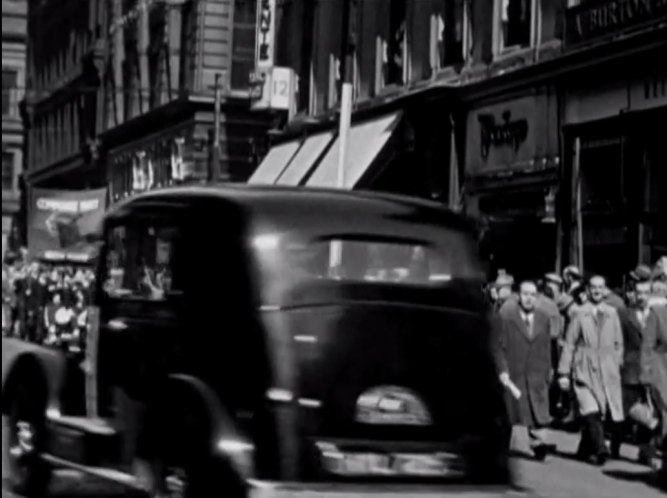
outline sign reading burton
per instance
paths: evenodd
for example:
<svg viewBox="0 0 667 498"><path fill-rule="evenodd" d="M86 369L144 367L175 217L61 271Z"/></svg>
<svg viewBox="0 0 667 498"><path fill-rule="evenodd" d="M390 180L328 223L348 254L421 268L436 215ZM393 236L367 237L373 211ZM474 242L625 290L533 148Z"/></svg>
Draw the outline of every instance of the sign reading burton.
<svg viewBox="0 0 667 498"><path fill-rule="evenodd" d="M667 15L667 0L595 0L584 2L567 10L566 18L567 26L567 44L575 44L641 27L646 25L664 21Z"/></svg>

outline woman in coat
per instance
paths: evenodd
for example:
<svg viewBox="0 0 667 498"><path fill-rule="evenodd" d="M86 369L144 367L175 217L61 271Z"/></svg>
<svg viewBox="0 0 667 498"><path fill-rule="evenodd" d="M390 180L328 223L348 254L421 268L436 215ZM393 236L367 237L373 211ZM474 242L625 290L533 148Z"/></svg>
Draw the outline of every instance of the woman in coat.
<svg viewBox="0 0 667 498"><path fill-rule="evenodd" d="M662 423L662 468L660 474L661 485L667 490L667 305L662 305L654 306L648 318L643 337L641 360L641 381L646 385L650 386L656 408L660 411Z"/></svg>
<svg viewBox="0 0 667 498"><path fill-rule="evenodd" d="M599 465L603 464L610 455L605 443L603 422L606 417L610 417L615 424L617 431L624 418L620 372L624 354L622 330L618 314L614 308L604 302L606 285L604 278L597 276L589 280L589 301L578 310L568 329L558 370L560 377L559 382L562 388L569 389L571 378L584 426L578 456Z"/></svg>

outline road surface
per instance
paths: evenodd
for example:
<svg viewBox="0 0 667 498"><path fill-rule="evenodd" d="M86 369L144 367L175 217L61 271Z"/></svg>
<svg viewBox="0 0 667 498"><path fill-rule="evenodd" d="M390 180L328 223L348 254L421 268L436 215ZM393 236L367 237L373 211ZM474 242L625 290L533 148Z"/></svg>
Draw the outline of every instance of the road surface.
<svg viewBox="0 0 667 498"><path fill-rule="evenodd" d="M627 445L623 447L624 460L610 462L601 469L584 464L573 459L572 455L576 448L577 436L563 433L554 433L553 440L558 445L559 455L552 457L544 463L538 463L519 453L514 460L519 485L522 491L507 493L505 497L548 498L654 498L667 496L652 484L652 472L647 468L634 464L631 460L636 457L637 449ZM127 498L126 491L119 487L111 487L105 482L89 479L70 471L59 473L53 488L53 496L57 498ZM497 494L470 491L455 493L456 498L497 498ZM2 498L21 498L3 489ZM369 488L369 493L363 493L357 496L372 496L376 494ZM5 461L3 461L3 482L6 477ZM525 447L519 437L518 448ZM297 498L307 498L307 494L299 494ZM4 421L3 422L3 445L5 440Z"/></svg>

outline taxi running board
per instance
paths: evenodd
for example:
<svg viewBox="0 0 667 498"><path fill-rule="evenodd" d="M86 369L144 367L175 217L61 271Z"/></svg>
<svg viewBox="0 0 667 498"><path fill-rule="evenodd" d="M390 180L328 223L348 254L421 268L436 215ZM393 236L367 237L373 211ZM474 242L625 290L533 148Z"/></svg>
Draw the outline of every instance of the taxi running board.
<svg viewBox="0 0 667 498"><path fill-rule="evenodd" d="M90 476L113 482L138 491L147 491L146 486L141 480L134 475L123 472L113 469L102 467L95 467L79 464L48 454L42 454L41 457L43 460L57 468L74 470Z"/></svg>

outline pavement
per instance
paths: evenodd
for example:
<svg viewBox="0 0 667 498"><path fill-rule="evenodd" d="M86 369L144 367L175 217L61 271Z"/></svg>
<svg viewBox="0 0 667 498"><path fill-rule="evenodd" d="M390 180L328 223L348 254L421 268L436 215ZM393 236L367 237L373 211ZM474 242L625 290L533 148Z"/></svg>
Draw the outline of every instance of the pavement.
<svg viewBox="0 0 667 498"><path fill-rule="evenodd" d="M576 461L573 457L579 436L562 432L552 432L552 442L558 446L558 453L542 463L532 460L527 450L527 439L523 438L522 431L518 430L514 443L517 450L513 461L517 478L518 490L502 494L471 490L451 490L451 496L459 498L497 498L501 497L552 498L655 498L667 496L654 485L652 470L636 464L637 448L630 445L623 445L621 461L609 461L602 469ZM53 498L128 498L128 494L122 487L110 485L106 482L85 477L73 471L58 471L51 490ZM390 495L374 488L369 488L367 493L363 491L355 493L355 497L370 496L377 498ZM416 498L424 495L406 492L400 494L401 498ZM1 498L21 498L3 489ZM296 493L287 495L299 498L311 497L311 493ZM450 496L448 489L428 496ZM4 482L7 476L6 466L3 459L2 476ZM5 441L5 424L3 419L3 446ZM335 491L327 496L337 496Z"/></svg>

